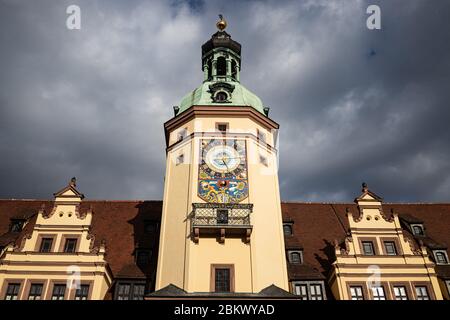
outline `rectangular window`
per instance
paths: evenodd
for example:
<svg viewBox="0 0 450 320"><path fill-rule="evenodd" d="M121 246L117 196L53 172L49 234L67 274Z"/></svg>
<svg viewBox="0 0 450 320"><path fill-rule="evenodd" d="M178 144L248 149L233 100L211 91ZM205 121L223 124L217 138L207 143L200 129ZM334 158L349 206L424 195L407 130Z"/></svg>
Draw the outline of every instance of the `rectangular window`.
<svg viewBox="0 0 450 320"><path fill-rule="evenodd" d="M69 238L65 240L64 252L67 253L74 253L76 249L77 239L71 238L69 240Z"/></svg>
<svg viewBox="0 0 450 320"><path fill-rule="evenodd" d="M310 296L311 300L323 300L322 287L320 284L311 284L310 287Z"/></svg>
<svg viewBox="0 0 450 320"><path fill-rule="evenodd" d="M430 300L427 288L426 286L416 286L415 288L417 299L418 300Z"/></svg>
<svg viewBox="0 0 450 320"><path fill-rule="evenodd" d="M130 300L131 286L131 284L128 284L124 283L122 284L118 284L117 299L120 300Z"/></svg>
<svg viewBox="0 0 450 320"><path fill-rule="evenodd" d="M47 253L51 251L53 240L53 238L42 238L41 242L40 251L40 252L45 253Z"/></svg>
<svg viewBox="0 0 450 320"><path fill-rule="evenodd" d="M299 296L301 300L308 300L307 287L307 285L305 284L295 284L294 289L294 293Z"/></svg>
<svg viewBox="0 0 450 320"><path fill-rule="evenodd" d="M75 300L86 300L88 299L89 289L89 285L81 285L80 287L76 289L75 298Z"/></svg>
<svg viewBox="0 0 450 320"><path fill-rule="evenodd" d="M20 287L20 284L18 283L9 283L7 289L6 294L4 299L7 300L17 300L18 298L19 291Z"/></svg>
<svg viewBox="0 0 450 320"><path fill-rule="evenodd" d="M363 290L361 286L351 286L350 289L351 300L364 300Z"/></svg>
<svg viewBox="0 0 450 320"><path fill-rule="evenodd" d="M266 134L260 130L258 128L257 130L257 139L261 142L265 143L266 141Z"/></svg>
<svg viewBox="0 0 450 320"><path fill-rule="evenodd" d="M385 251L387 255L397 255L397 251L396 249L395 242L393 241L385 241L384 243Z"/></svg>
<svg viewBox="0 0 450 320"><path fill-rule="evenodd" d="M406 288L405 286L396 286L392 289L394 289L394 292L395 300L408 300L408 298Z"/></svg>
<svg viewBox="0 0 450 320"><path fill-rule="evenodd" d="M28 300L41 300L41 297L43 289L43 284L31 284L29 293Z"/></svg>
<svg viewBox="0 0 450 320"><path fill-rule="evenodd" d="M231 273L229 268L216 268L215 271L215 292L231 292Z"/></svg>
<svg viewBox="0 0 450 320"><path fill-rule="evenodd" d="M116 299L119 300L142 300L144 299L145 291L145 283L118 283L116 289Z"/></svg>
<svg viewBox="0 0 450 320"><path fill-rule="evenodd" d="M377 286L379 287L372 287L373 300L386 300L385 291L384 293L384 288L381 286Z"/></svg>
<svg viewBox="0 0 450 320"><path fill-rule="evenodd" d="M179 165L184 163L184 154L180 154L176 159L176 165Z"/></svg>
<svg viewBox="0 0 450 320"><path fill-rule="evenodd" d="M374 255L374 249L373 242L371 241L362 241L363 253L365 255Z"/></svg>
<svg viewBox="0 0 450 320"><path fill-rule="evenodd" d="M177 141L182 141L187 135L187 129L183 129L178 132Z"/></svg>
<svg viewBox="0 0 450 320"><path fill-rule="evenodd" d="M144 284L134 284L133 287L133 294L132 299L135 300L143 300L144 296L145 286Z"/></svg>
<svg viewBox="0 0 450 320"><path fill-rule="evenodd" d="M52 295L51 300L64 300L65 293L66 289L66 285L64 284L55 284L53 287Z"/></svg>
<svg viewBox="0 0 450 320"><path fill-rule="evenodd" d="M228 130L228 123L217 123L216 125L216 129L220 132L222 133L226 133Z"/></svg>

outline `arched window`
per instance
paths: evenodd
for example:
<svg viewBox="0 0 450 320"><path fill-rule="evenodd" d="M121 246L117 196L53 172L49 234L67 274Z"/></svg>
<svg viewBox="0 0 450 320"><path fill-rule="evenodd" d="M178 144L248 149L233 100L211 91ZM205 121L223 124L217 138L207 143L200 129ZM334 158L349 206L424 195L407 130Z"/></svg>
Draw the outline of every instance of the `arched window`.
<svg viewBox="0 0 450 320"><path fill-rule="evenodd" d="M445 254L446 253L441 252L437 251L439 252L435 252L436 263L437 262L439 264L446 264L448 263L447 258Z"/></svg>
<svg viewBox="0 0 450 320"><path fill-rule="evenodd" d="M234 79L237 79L237 65L235 60L232 60L231 66L231 70L232 74L231 74Z"/></svg>
<svg viewBox="0 0 450 320"><path fill-rule="evenodd" d="M226 74L226 61L224 57L219 57L217 60L217 75L220 76L225 76Z"/></svg>
<svg viewBox="0 0 450 320"><path fill-rule="evenodd" d="M301 256L299 252L292 252L291 255L291 263L298 264L302 263L301 262Z"/></svg>

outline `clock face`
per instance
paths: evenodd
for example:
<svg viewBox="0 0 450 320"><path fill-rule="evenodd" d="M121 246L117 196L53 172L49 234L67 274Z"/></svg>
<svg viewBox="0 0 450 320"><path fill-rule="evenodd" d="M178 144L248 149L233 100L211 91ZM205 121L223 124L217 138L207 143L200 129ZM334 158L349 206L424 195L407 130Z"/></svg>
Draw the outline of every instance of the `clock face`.
<svg viewBox="0 0 450 320"><path fill-rule="evenodd" d="M246 158L246 149L245 140L227 139L202 139L201 143L198 185L198 194L200 198L208 202L225 203L237 203L248 197L247 163Z"/></svg>
<svg viewBox="0 0 450 320"><path fill-rule="evenodd" d="M206 153L205 163L213 170L217 172L224 173L231 172L237 168L241 162L240 155L237 150L230 146L222 145L221 147L220 145L212 148Z"/></svg>

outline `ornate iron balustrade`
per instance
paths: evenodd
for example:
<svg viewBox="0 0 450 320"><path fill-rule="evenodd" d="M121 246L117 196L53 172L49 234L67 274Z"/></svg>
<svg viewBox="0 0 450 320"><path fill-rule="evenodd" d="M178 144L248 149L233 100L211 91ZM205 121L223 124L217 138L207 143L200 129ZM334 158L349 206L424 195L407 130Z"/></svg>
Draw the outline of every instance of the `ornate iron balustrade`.
<svg viewBox="0 0 450 320"><path fill-rule="evenodd" d="M192 222L192 228L194 241L198 242L200 231L200 229L213 233L220 231L220 242L223 242L225 237L225 231L229 234L244 234L248 242L252 228L250 218L251 213L253 208L253 204L227 204L205 203L193 203Z"/></svg>

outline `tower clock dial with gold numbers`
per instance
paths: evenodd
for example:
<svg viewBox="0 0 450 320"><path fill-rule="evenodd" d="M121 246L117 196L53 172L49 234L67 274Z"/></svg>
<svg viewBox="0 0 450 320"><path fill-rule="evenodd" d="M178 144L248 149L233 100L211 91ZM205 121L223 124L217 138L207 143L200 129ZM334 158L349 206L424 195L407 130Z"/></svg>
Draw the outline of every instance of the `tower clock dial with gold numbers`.
<svg viewBox="0 0 450 320"><path fill-rule="evenodd" d="M219 203L237 203L245 199L248 195L247 164L245 140L231 139L203 139L201 143L199 171L198 192L199 197L208 202Z"/></svg>

